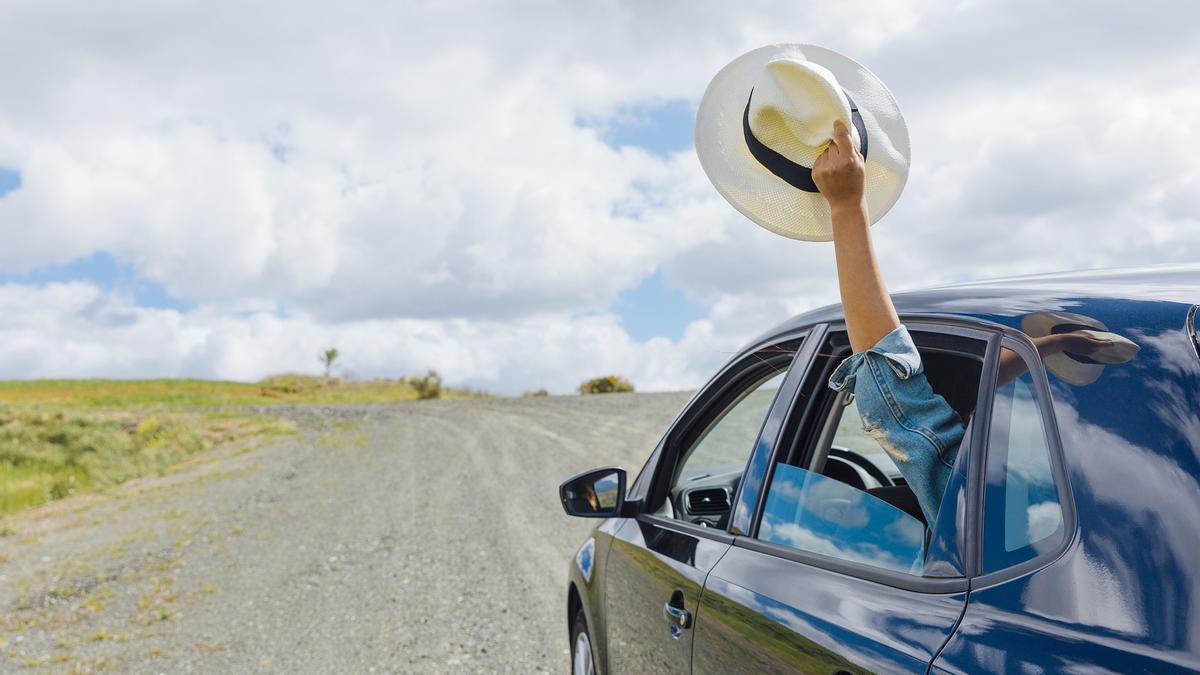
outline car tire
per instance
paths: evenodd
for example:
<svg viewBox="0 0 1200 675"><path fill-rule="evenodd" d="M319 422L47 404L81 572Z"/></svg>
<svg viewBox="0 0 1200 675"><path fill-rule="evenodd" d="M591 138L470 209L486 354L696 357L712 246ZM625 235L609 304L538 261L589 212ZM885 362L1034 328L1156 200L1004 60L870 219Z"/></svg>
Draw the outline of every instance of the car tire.
<svg viewBox="0 0 1200 675"><path fill-rule="evenodd" d="M593 645L588 630L584 609L580 608L576 613L572 624L571 641L571 669L572 675L595 675L596 671Z"/></svg>

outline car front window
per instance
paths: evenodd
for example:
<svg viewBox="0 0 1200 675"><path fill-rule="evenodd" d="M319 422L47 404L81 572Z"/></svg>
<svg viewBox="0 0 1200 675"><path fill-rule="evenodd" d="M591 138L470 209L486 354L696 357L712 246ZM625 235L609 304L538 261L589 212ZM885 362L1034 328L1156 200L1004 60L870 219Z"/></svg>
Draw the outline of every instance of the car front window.
<svg viewBox="0 0 1200 675"><path fill-rule="evenodd" d="M768 413L784 379L795 349L793 344L782 348L772 348L754 356L752 363L753 369L741 391L710 420L682 456L671 485L669 504L674 517L703 526L725 528L731 509L733 496Z"/></svg>

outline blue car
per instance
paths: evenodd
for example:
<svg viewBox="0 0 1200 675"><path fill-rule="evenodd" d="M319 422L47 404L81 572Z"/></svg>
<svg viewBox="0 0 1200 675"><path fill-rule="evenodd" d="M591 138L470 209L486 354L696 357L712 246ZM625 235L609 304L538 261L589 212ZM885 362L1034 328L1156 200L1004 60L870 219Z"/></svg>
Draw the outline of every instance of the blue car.
<svg viewBox="0 0 1200 675"><path fill-rule="evenodd" d="M574 673L1147 672L1200 671L1200 336L1197 331L1200 265L1027 276L894 295L894 302L920 353L929 383L962 418L967 430L935 517L928 518L878 437L865 431L852 395L828 387L829 375L851 351L838 305L797 316L756 339L727 363L683 408L632 483L621 468L599 468L563 482L559 495L567 514L601 519L570 564L566 614ZM1040 336L1086 330L1114 348L1091 354L1038 352ZM1001 353L1021 366L1000 376Z"/></svg>

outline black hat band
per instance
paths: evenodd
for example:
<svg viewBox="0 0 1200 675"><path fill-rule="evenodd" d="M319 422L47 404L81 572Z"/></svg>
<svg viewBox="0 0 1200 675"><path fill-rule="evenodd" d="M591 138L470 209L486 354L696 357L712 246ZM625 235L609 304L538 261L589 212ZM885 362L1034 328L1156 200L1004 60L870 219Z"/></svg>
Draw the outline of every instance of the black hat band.
<svg viewBox="0 0 1200 675"><path fill-rule="evenodd" d="M743 127L746 144L753 157L770 172L794 187L807 192L816 193L820 191L812 178L812 169L793 162L761 142L754 136L749 123L749 112L753 91L752 89L743 114ZM868 149L868 139L864 122L852 98L843 90L851 107L851 120L860 137L862 157L866 158Z"/></svg>

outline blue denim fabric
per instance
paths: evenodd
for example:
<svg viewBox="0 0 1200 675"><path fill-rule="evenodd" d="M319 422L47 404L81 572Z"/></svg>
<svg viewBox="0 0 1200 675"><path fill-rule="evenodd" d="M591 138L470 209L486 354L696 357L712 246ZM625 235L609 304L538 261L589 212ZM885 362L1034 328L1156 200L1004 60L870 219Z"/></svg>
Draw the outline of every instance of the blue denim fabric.
<svg viewBox="0 0 1200 675"><path fill-rule="evenodd" d="M929 525L933 526L965 429L962 420L944 398L933 392L925 376L920 356L906 328L901 326L884 337L871 349L853 355L842 362L830 377L829 386L838 391L850 386L862 418L863 428L891 457L915 494Z"/></svg>

